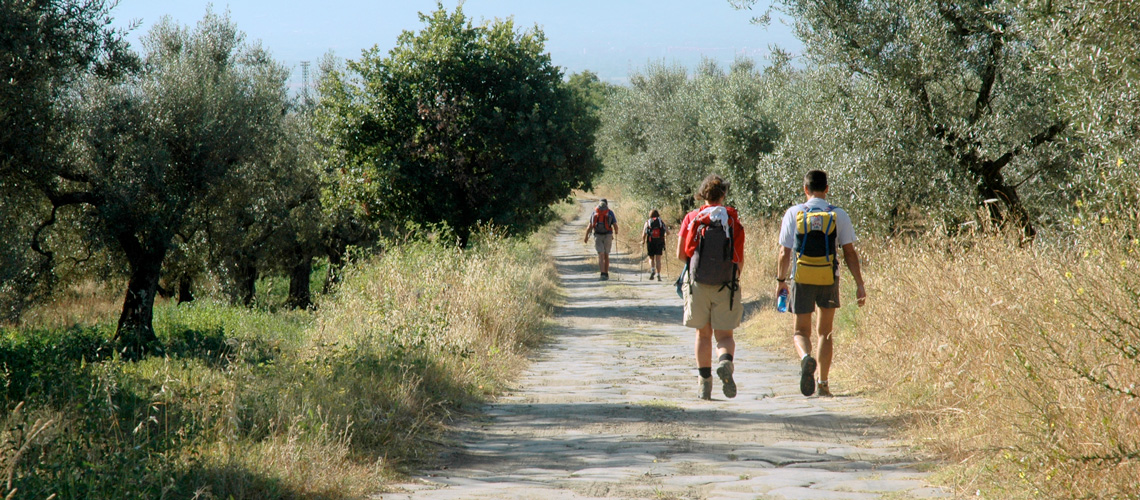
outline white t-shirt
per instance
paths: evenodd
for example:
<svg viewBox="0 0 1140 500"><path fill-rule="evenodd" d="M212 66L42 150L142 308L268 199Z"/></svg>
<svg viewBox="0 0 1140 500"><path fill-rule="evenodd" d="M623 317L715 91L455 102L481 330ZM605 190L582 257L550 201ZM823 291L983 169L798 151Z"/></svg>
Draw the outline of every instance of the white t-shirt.
<svg viewBox="0 0 1140 500"><path fill-rule="evenodd" d="M825 199L813 198L805 203L793 206L786 211L783 217L779 238L779 245L794 250L797 232L796 225L796 215L808 209L827 210L830 205ZM836 242L839 247L853 242L857 240L850 217L843 209L833 206L831 211L835 212L837 229Z"/></svg>

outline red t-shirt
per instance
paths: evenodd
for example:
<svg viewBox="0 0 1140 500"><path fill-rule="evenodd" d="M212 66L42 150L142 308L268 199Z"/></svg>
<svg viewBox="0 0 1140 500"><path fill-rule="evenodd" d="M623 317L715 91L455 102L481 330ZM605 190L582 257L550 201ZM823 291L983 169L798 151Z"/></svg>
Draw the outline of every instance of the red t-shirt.
<svg viewBox="0 0 1140 500"><path fill-rule="evenodd" d="M698 243L692 222L705 208L717 205L706 205L692 211L685 216L680 227L678 237L683 249L684 255L691 258L696 250ZM733 258L733 263L739 263L743 262L744 250L745 232L743 227L740 223L737 211L732 207L725 207L727 213L732 224L732 230L734 247Z"/></svg>

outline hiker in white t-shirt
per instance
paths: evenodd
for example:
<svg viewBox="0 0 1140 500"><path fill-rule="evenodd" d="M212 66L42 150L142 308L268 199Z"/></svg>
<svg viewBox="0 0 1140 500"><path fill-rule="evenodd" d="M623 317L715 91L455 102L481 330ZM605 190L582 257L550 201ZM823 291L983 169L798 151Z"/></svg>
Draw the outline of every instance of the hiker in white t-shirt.
<svg viewBox="0 0 1140 500"><path fill-rule="evenodd" d="M833 353L832 332L835 313L840 306L838 251L842 250L842 258L856 283L856 296L859 308L865 304L866 294L858 254L854 247L856 238L849 215L842 209L831 205L826 199L829 189L826 172L813 170L805 175L804 186L805 202L789 208L784 215L780 230L777 275L777 297L783 291L788 291L788 310L795 314L794 346L801 357L801 393L807 397L818 391L819 396L831 396L828 378ZM813 314L818 306L819 312L817 331L819 342L818 362L812 355L811 334Z"/></svg>

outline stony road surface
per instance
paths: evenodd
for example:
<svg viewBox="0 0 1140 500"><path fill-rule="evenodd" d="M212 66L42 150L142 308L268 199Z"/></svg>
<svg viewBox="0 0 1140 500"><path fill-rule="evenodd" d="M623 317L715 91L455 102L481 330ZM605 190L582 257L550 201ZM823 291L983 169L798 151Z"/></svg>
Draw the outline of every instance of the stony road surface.
<svg viewBox="0 0 1140 500"><path fill-rule="evenodd" d="M951 497L927 484L921 464L888 438L886 425L871 416L857 397L806 398L798 393L798 365L793 360L739 344L735 372L740 395L725 400L716 382L712 402L697 399L697 377L692 358L693 331L680 326L681 303L669 281L649 281L639 271L639 262L615 256L610 281L599 282L592 243L583 246L581 239L592 203L583 201L582 215L562 229L552 250L560 275L564 297L550 345L540 351L520 379L515 390L486 407L484 416L464 424L456 437L462 445L440 466L373 498L389 500L650 498L655 499L894 499Z"/></svg>

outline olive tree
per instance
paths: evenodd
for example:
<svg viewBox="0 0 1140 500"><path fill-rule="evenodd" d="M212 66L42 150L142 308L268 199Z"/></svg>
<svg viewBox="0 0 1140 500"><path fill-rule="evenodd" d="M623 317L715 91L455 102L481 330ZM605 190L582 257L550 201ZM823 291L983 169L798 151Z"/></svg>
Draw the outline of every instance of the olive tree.
<svg viewBox="0 0 1140 500"><path fill-rule="evenodd" d="M1001 0L976 0L953 2L941 0L894 0L879 2L855 2L836 0L783 0L779 3L795 21L796 30L814 63L840 68L848 78L858 78L881 89L881 99L903 112L914 133L925 135L957 174L973 178L975 204L986 207L991 218L1020 227L1028 238L1035 234L1035 218L1021 193L1033 189L1039 198L1048 196L1071 168L1072 156L1063 141L1070 121L1059 112L1051 78L1031 68L1036 42L1025 33L1020 10Z"/></svg>
<svg viewBox="0 0 1140 500"><path fill-rule="evenodd" d="M1026 31L1038 42L1032 57L1037 69L1049 75L1056 84L1059 109L1070 121L1075 144L1082 154L1079 171L1072 182L1061 188L1088 203L1087 209L1111 211L1126 207L1135 207L1140 201L1140 171L1136 160L1140 155L1140 86L1140 54L1136 49L1140 44L1140 11L1133 2L1118 0L1025 0L1020 2L1027 25Z"/></svg>
<svg viewBox="0 0 1140 500"><path fill-rule="evenodd" d="M606 107L599 141L608 170L638 198L660 200L685 206L693 203L694 179L700 179L712 163L707 130L701 127L698 97L695 89L688 84L688 75L684 68L653 63L642 72L631 75L630 86L616 93Z"/></svg>
<svg viewBox="0 0 1140 500"><path fill-rule="evenodd" d="M605 108L598 142L609 171L637 197L657 203L668 203L687 208L694 204L693 196L700 180L713 171L721 173L736 186L730 193L731 201L744 209L752 209L758 201L754 193L760 178L756 169L761 157L772 152L780 135L780 129L770 117L770 90L764 78L749 61L738 61L727 73L706 59L691 78L684 68L653 63L632 76L630 86L615 93Z"/></svg>
<svg viewBox="0 0 1140 500"><path fill-rule="evenodd" d="M61 100L76 89L77 82L90 75L111 76L134 67L136 62L122 38L123 31L109 28L112 3L102 0L7 0L0 3L0 320L14 320L33 302L50 296L55 279L54 266L64 259L56 257L61 249L47 246L44 221L57 219L41 193L58 177L54 175L72 161L66 153L65 137L73 124L62 111Z"/></svg>
<svg viewBox="0 0 1140 500"><path fill-rule="evenodd" d="M246 44L242 33L228 19L208 12L195 29L184 28L165 18L144 39L145 55L140 72L118 79L91 79L68 101L69 113L80 126L70 145L76 161L59 170L45 194L55 209L73 205L85 206L99 221L89 236L115 242L129 267L129 279L116 335L130 354L144 353L156 339L152 325L154 299L164 263L177 234L234 170L261 160L267 147L278 140L286 103L285 70L256 45Z"/></svg>

